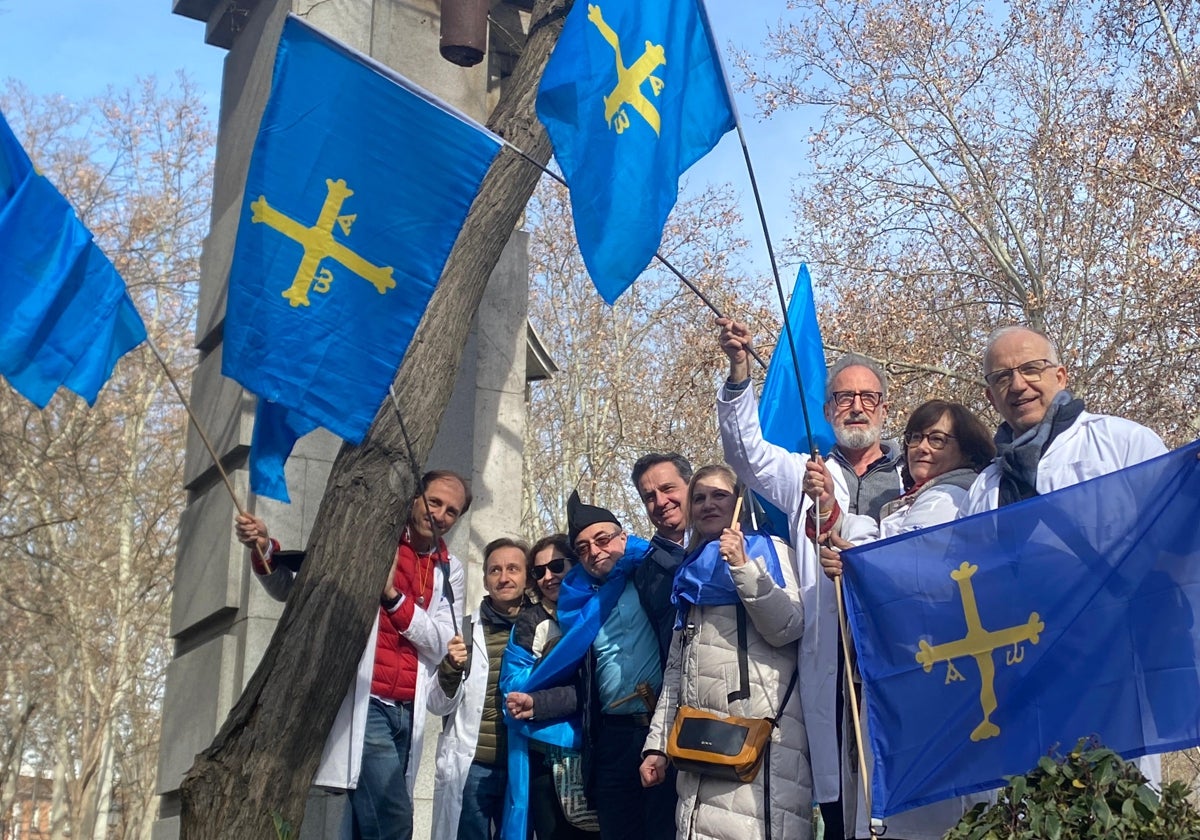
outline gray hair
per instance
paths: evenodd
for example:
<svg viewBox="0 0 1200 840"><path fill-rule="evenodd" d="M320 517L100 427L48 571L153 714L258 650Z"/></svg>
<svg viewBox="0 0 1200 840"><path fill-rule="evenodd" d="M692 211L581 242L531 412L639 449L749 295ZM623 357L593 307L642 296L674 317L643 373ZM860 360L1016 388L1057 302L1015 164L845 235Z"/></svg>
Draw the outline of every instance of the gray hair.
<svg viewBox="0 0 1200 840"><path fill-rule="evenodd" d="M1027 325L1014 324L999 327L992 331L988 337L986 344L982 362L983 370L987 374L987 361L996 343L1005 336L1018 332L1031 334L1039 337L1047 343L1050 355L1048 359L1056 365L1061 365L1060 355L1056 343L1047 334L1042 331Z"/></svg>
<svg viewBox="0 0 1200 840"><path fill-rule="evenodd" d="M826 404L832 400L833 388L833 382L839 374L847 368L859 366L867 369L874 374L880 383L884 401L888 400L888 382L887 375L882 366L875 359L856 353L850 352L845 354L833 363L827 373L825 391L825 398Z"/></svg>

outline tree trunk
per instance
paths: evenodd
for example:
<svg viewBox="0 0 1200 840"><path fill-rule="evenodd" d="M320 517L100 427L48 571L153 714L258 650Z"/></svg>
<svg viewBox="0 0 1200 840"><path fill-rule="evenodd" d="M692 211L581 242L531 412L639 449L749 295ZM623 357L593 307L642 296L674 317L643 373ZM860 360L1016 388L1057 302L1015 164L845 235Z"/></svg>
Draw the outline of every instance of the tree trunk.
<svg viewBox="0 0 1200 840"><path fill-rule="evenodd" d="M505 148L493 163L451 253L440 282L394 383L416 463L411 462L394 409L385 402L361 446L344 446L334 464L307 549L307 558L264 657L210 748L198 756L181 787L182 840L275 837L274 819L286 820L297 837L307 797L328 732L361 656L423 462L432 445L454 383L469 328L488 280L541 174L532 164ZM537 0L525 49L488 123L491 129L544 165L550 157L550 144L533 111L537 86L571 0Z"/></svg>

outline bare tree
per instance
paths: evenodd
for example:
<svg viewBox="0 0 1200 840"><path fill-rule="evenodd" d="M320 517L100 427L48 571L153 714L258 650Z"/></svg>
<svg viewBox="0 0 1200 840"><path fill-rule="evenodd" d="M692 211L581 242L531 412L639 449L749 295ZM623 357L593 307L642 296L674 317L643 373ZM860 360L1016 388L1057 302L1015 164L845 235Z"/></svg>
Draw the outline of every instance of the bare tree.
<svg viewBox="0 0 1200 840"><path fill-rule="evenodd" d="M584 497L611 508L635 531L645 520L629 477L634 460L648 451L679 451L698 465L721 460L715 417L715 387L724 357L717 348L712 313L693 292L655 262L611 308L599 297L584 267L574 236L566 188L546 179L530 203L532 280L530 319L560 364L561 372L532 390L526 436L524 530L531 539L564 528L566 499L578 487ZM709 188L678 206L668 223L660 251L721 309L757 324L767 348L780 320L768 281L747 279L738 264L747 244L739 234L741 220L729 188Z"/></svg>
<svg viewBox="0 0 1200 840"><path fill-rule="evenodd" d="M270 836L277 817L298 830L325 737L366 642L377 607L377 594L389 569L417 474L431 446L456 374L469 325L489 277L538 180L540 171L506 148L492 164L447 263L440 282L394 383L414 456L411 461L394 411L384 405L361 446L344 446L334 464L307 548L307 558L264 656L212 745L196 759L181 788L183 839ZM536 87L570 4L561 0L540 0L534 6L528 40L490 118L488 126L543 164L549 159L550 145L533 111ZM306 726L294 726L296 708L304 709Z"/></svg>
<svg viewBox="0 0 1200 840"><path fill-rule="evenodd" d="M1156 17L1160 60L1148 61L1138 45L1112 36L1124 26L1111 5L1100 13L1066 0L1024 0L1004 6L922 0L858 3L818 0L770 34L765 60L740 62L763 110L807 107L821 124L809 139L812 171L801 182L796 204L804 235L794 249L815 264L817 277L829 277L822 316L826 341L863 350L893 364L901 376L901 407L936 391L981 403L978 378L981 341L996 324L1023 321L1048 330L1060 343L1076 391L1095 409L1135 416L1175 443L1193 436L1191 398L1200 383L1196 206L1189 185L1195 184L1194 120L1187 96L1197 31L1192 16ZM1169 66L1168 81L1154 75Z"/></svg>
<svg viewBox="0 0 1200 840"><path fill-rule="evenodd" d="M0 765L3 814L10 814L22 772L51 779L51 837L146 838L155 785L162 678L169 655L166 620L178 517L185 502L181 484L183 410L153 355L139 350L123 359L93 409L64 390L41 412L11 391L0 404L0 465L6 476L0 507L0 545L5 573L0 586L6 669L1 691L11 728ZM125 279L154 341L182 381L190 367L198 256L205 229L214 139L194 88L184 77L172 90L162 92L152 80L133 91L111 92L89 104L34 98L18 86L3 91L0 103L40 168L66 194Z"/></svg>

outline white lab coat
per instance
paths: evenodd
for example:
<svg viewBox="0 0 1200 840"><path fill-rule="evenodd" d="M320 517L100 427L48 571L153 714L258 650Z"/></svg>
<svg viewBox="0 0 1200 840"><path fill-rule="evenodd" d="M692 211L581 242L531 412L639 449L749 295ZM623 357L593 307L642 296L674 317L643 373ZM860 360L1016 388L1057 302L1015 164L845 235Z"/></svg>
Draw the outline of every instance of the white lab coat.
<svg viewBox="0 0 1200 840"><path fill-rule="evenodd" d="M476 751L486 694L490 664L481 616L478 610L472 615L472 630L470 671L453 697L446 696L435 676L429 695L429 711L435 714L452 716L439 735L436 757L432 840L453 840L457 835L466 779Z"/></svg>
<svg viewBox="0 0 1200 840"><path fill-rule="evenodd" d="M746 484L788 515L796 555L804 617L804 629L798 656L798 686L808 738L814 797L819 803L837 800L843 781L840 769L845 766L845 784L850 785L848 761L839 760L835 723L838 628L836 589L822 571L810 540L805 537L804 518L811 501L803 492L802 483L809 455L792 452L763 440L759 422L757 399L751 386L726 399L723 386L717 394L718 421L726 461ZM838 462L826 461L835 485L834 495L843 511L849 509L849 488ZM853 739L848 727L846 745ZM853 803L853 796L846 796L847 803Z"/></svg>
<svg viewBox="0 0 1200 840"><path fill-rule="evenodd" d="M419 664L417 672L412 735L406 781L411 797L420 762L426 716L424 706L436 676L437 665L444 656L454 632L451 609L456 620L461 620L461 606L465 597L465 576L459 559L449 556L450 582L455 604L447 601L443 594L443 575L441 566L435 566L431 610L415 609L410 626L403 634L417 649ZM360 773L378 626L378 616L359 664L355 679L342 703L327 739L314 782L315 786L348 790L356 787Z"/></svg>
<svg viewBox="0 0 1200 840"><path fill-rule="evenodd" d="M1083 412L1075 422L1054 440L1039 462L1037 474L1036 488L1039 494L1045 494L1140 463L1166 453L1167 449L1160 438L1152 430L1124 418ZM961 512L963 516L997 509L1001 472L998 464L992 464L983 471L972 486Z"/></svg>
<svg viewBox="0 0 1200 840"><path fill-rule="evenodd" d="M1072 425L1052 442L1038 464L1036 487L1039 494L1045 494L1143 462L1166 453L1167 448L1157 434L1136 422L1114 416L1094 414L1084 411ZM992 464L982 472L970 489L959 515L965 516L997 509L1001 471L997 464ZM1142 773L1158 787L1161 783L1161 759L1156 755L1141 757L1136 762Z"/></svg>

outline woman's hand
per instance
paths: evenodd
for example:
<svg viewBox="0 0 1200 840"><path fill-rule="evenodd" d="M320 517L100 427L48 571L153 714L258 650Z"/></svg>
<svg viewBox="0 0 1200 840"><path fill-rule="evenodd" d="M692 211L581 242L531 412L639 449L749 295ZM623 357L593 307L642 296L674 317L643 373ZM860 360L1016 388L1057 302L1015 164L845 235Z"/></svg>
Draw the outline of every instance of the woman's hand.
<svg viewBox="0 0 1200 840"><path fill-rule="evenodd" d="M532 719L534 715L534 701L532 696L526 693L520 692L509 692L505 699L506 708L510 717L517 720L525 720Z"/></svg>
<svg viewBox="0 0 1200 840"><path fill-rule="evenodd" d="M650 753L645 756L639 768L641 783L644 788L653 787L665 781L668 762L667 757L659 753Z"/></svg>
<svg viewBox="0 0 1200 840"><path fill-rule="evenodd" d="M842 574L843 566L840 552L845 549L852 548L853 544L843 539L836 533L830 533L826 542L820 549L820 562L822 569L828 578L834 580Z"/></svg>
<svg viewBox="0 0 1200 840"><path fill-rule="evenodd" d="M724 529L720 538L720 550L721 556L731 568L743 566L747 561L745 551L745 542L740 527L740 523L735 523L733 527Z"/></svg>

